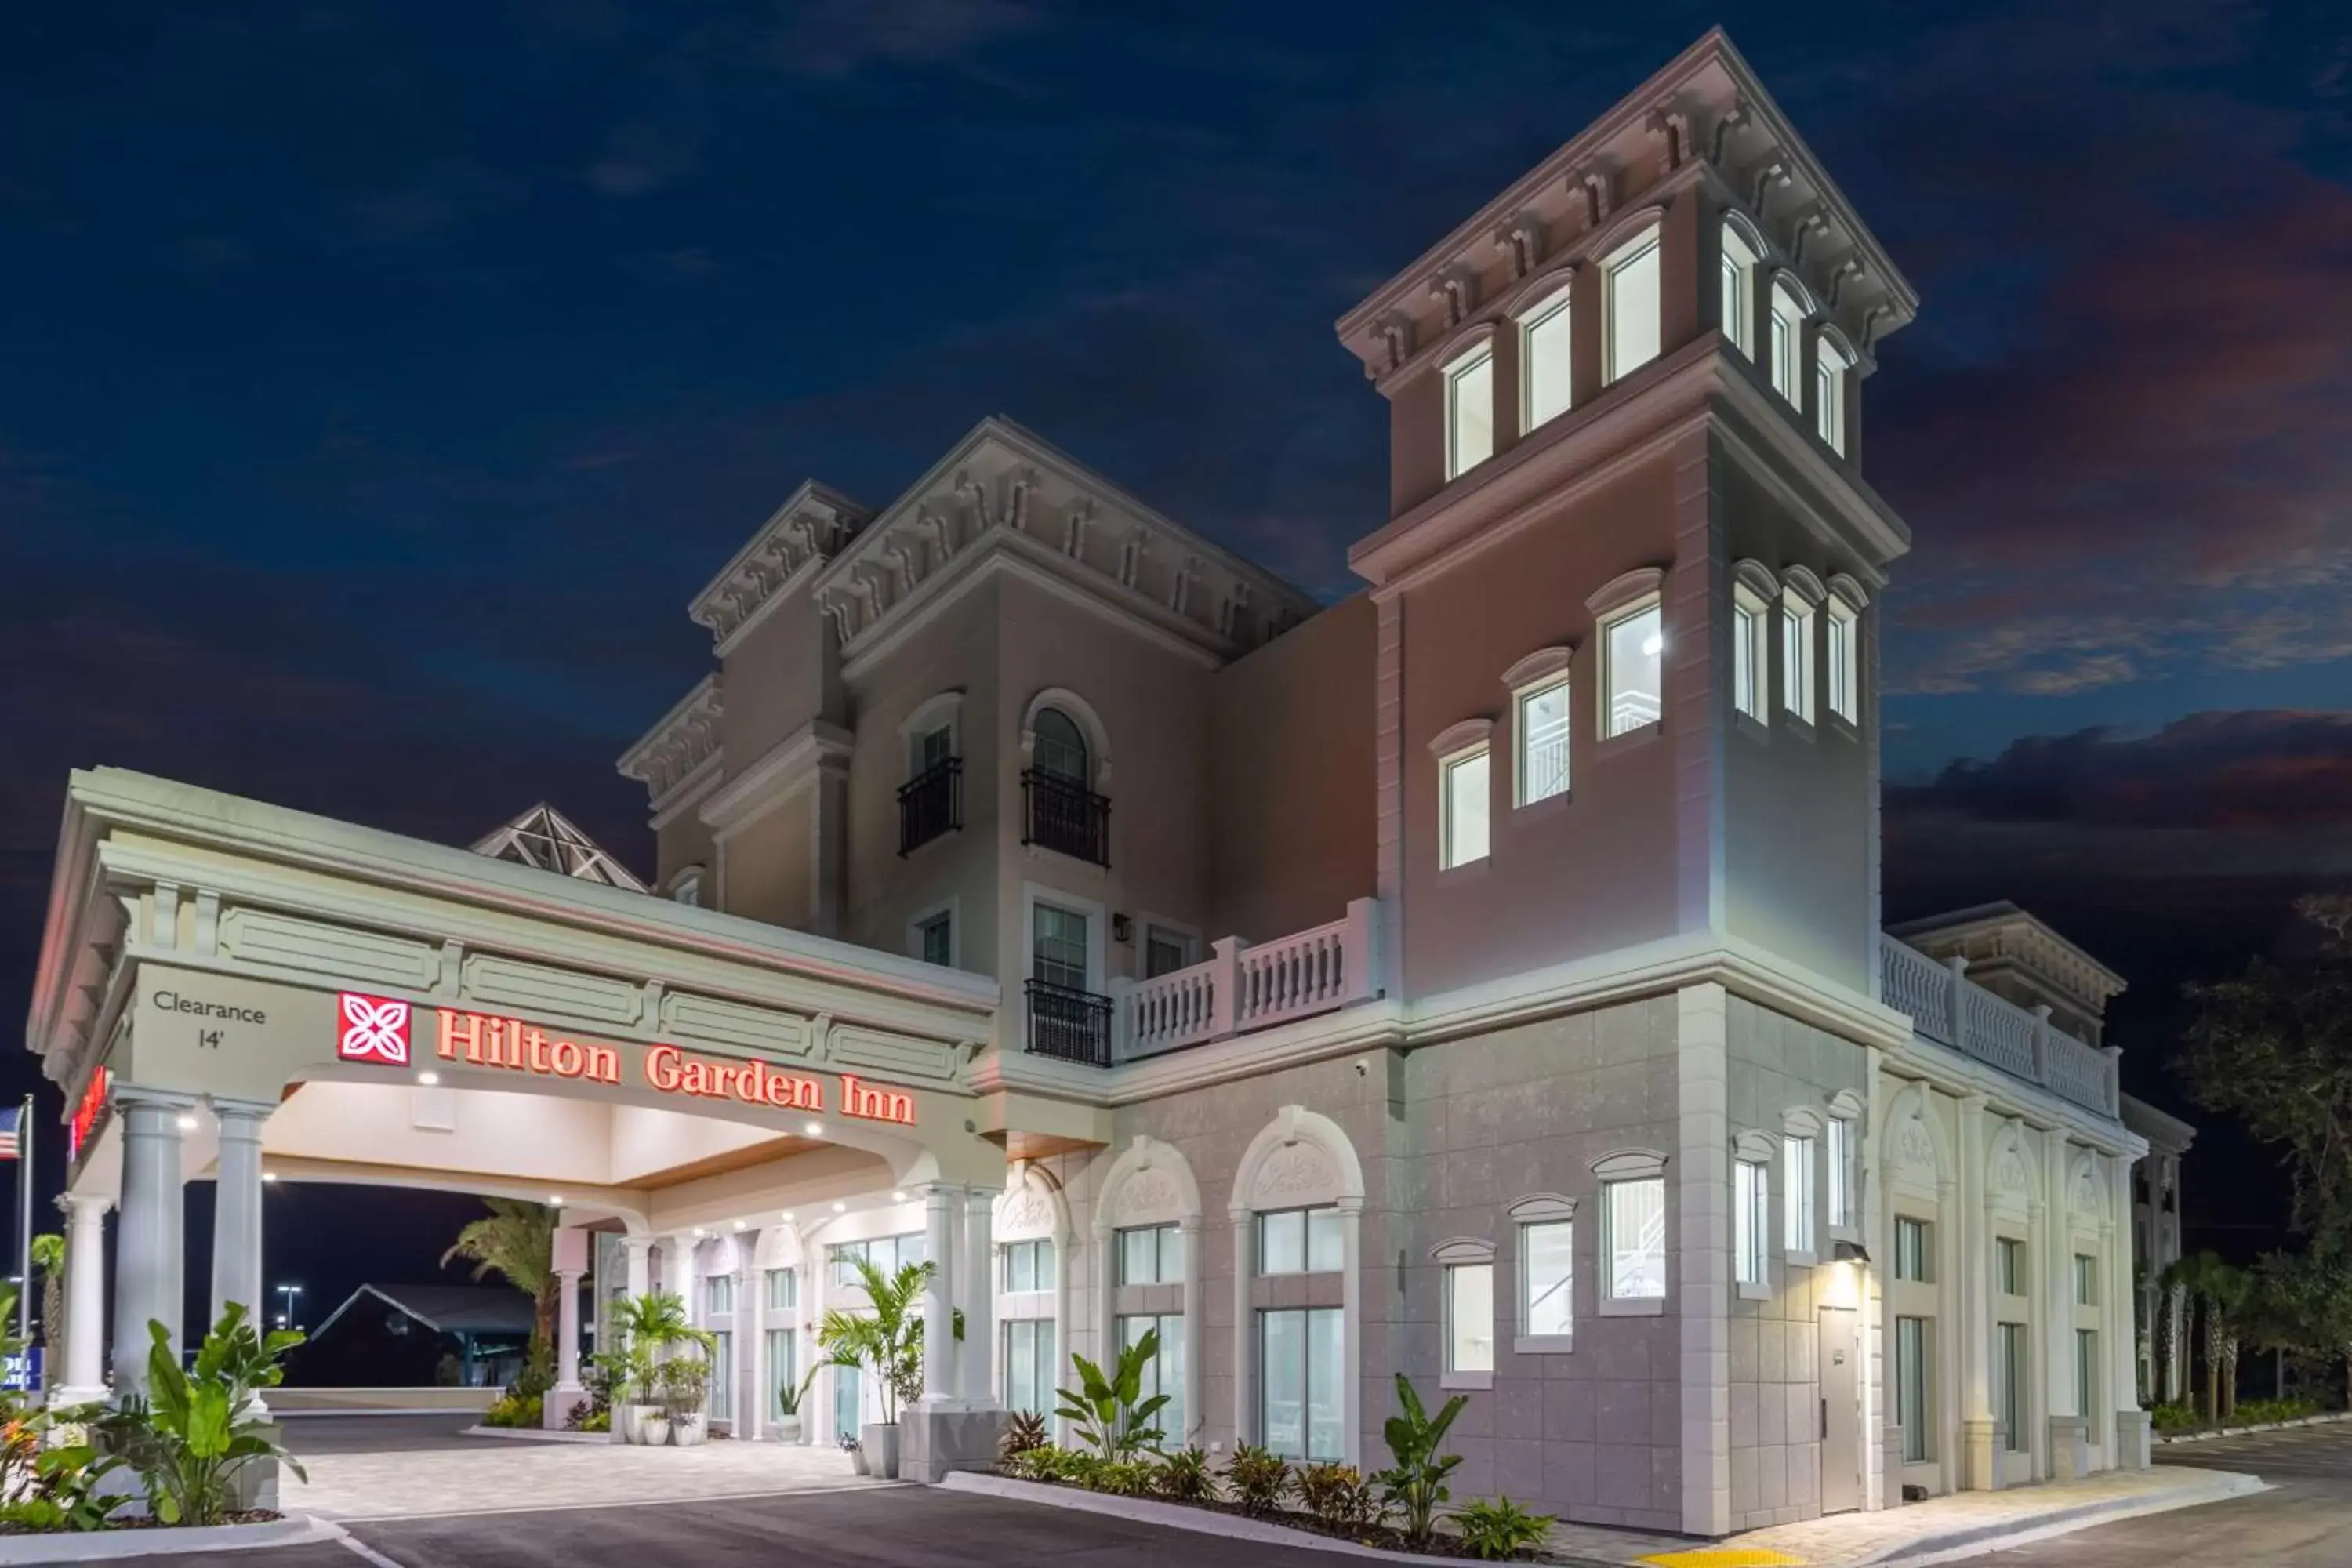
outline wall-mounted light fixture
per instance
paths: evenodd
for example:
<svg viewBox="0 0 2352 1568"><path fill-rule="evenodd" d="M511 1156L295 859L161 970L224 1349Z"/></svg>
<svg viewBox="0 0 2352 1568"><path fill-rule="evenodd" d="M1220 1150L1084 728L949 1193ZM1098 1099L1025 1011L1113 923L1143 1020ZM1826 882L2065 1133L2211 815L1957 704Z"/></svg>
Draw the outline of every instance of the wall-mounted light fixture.
<svg viewBox="0 0 2352 1568"><path fill-rule="evenodd" d="M1114 912L1111 921L1113 939L1123 945L1132 941L1132 921L1127 913Z"/></svg>

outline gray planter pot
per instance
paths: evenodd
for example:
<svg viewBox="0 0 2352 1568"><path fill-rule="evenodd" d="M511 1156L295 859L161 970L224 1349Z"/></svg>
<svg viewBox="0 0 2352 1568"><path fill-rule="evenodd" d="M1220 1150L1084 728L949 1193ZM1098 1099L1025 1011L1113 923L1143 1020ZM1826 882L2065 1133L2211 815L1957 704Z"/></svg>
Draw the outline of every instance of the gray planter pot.
<svg viewBox="0 0 2352 1568"><path fill-rule="evenodd" d="M900 1426L896 1423L865 1425L860 1429L861 1447L868 1475L877 1479L895 1479L898 1474Z"/></svg>

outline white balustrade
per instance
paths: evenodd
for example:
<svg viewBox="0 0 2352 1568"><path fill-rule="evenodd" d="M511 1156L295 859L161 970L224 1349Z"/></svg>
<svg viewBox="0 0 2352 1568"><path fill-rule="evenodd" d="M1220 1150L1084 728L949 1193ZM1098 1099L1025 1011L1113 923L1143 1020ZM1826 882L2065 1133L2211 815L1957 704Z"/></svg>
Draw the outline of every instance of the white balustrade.
<svg viewBox="0 0 2352 1568"><path fill-rule="evenodd" d="M1219 940L1205 962L1143 981L1113 983L1117 1026L1115 1059L1135 1060L1323 1013L1377 996L1383 991L1378 973L1378 900L1352 900L1343 919L1253 947L1232 936Z"/></svg>
<svg viewBox="0 0 2352 1568"><path fill-rule="evenodd" d="M1887 1006L1910 1016L1916 1035L1952 1047L2023 1080L2040 1085L2080 1105L2112 1115L2119 1113L2120 1101L2115 1052L2092 1046L2052 1026L2046 1008L2022 1009L1965 978L1961 962L1939 963L1889 936L1880 942L1882 998Z"/></svg>

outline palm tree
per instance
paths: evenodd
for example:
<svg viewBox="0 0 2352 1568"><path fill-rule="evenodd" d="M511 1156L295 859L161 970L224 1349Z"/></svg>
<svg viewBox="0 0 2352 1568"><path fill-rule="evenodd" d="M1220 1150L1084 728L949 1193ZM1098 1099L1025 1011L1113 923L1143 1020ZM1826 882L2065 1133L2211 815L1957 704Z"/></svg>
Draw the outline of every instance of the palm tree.
<svg viewBox="0 0 2352 1568"><path fill-rule="evenodd" d="M935 1268L930 1262L903 1264L894 1276L887 1276L873 1263L861 1258L852 1260L861 1278L870 1310L861 1313L829 1308L821 1321L816 1341L827 1365L872 1371L883 1389L885 1426L897 1423L898 1404L919 1397L924 1326L919 1304Z"/></svg>
<svg viewBox="0 0 2352 1568"><path fill-rule="evenodd" d="M2209 1250L2178 1260L2166 1270L2164 1284L2185 1289L2194 1307L2202 1310L2206 1386L2205 1415L2208 1421L2222 1421L2234 1412L2236 1401L2236 1363L2248 1314L2252 1308L2255 1281L2251 1272L2228 1263Z"/></svg>
<svg viewBox="0 0 2352 1568"><path fill-rule="evenodd" d="M35 1235L30 1242L31 1261L41 1275L42 1290L40 1342L46 1351L54 1351L62 1342L65 1298L66 1244L62 1236L52 1232ZM61 1373L62 1368L50 1369L52 1382Z"/></svg>
<svg viewBox="0 0 2352 1568"><path fill-rule="evenodd" d="M533 1299L534 1310L530 1364L539 1365L554 1342L560 1281L552 1268L552 1237L557 1226L557 1210L538 1203L492 1197L484 1199L491 1213L465 1226L441 1260L444 1266L461 1258L474 1264L472 1278L478 1282L494 1272Z"/></svg>

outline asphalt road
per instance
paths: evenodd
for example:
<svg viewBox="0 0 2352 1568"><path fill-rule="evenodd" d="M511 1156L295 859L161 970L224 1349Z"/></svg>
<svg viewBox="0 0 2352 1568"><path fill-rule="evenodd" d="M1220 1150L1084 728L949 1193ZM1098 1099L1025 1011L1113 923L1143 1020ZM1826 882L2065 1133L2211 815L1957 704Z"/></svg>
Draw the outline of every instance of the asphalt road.
<svg viewBox="0 0 2352 1568"><path fill-rule="evenodd" d="M479 1447L484 1439L462 1436L465 1429L478 1423L478 1415L461 1413L450 1415L290 1415L281 1419L283 1443L298 1456L357 1452L404 1452L440 1448Z"/></svg>

